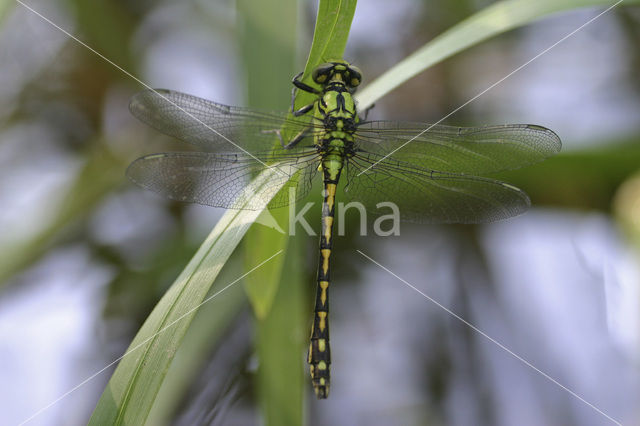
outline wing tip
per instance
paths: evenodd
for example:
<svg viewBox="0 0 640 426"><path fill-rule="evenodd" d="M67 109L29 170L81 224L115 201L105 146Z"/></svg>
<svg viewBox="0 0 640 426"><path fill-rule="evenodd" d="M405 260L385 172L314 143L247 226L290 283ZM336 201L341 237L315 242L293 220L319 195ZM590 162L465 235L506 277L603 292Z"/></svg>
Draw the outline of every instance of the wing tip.
<svg viewBox="0 0 640 426"><path fill-rule="evenodd" d="M532 124L526 124L525 127L534 131L544 133L548 137L549 141L549 145L550 151L548 156L554 155L560 152L562 147L562 142L558 134L552 130L543 126Z"/></svg>

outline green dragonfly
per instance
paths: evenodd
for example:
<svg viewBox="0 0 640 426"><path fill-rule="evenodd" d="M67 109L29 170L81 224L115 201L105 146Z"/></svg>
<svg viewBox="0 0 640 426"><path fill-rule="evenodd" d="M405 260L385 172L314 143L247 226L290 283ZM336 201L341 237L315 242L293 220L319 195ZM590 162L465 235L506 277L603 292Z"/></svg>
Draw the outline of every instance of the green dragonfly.
<svg viewBox="0 0 640 426"><path fill-rule="evenodd" d="M345 197L362 205L374 215L379 214L378 202L391 202L397 206L400 220L421 223L476 223L496 221L523 213L531 205L527 195L514 186L479 175L517 168L538 162L559 152L562 143L554 132L541 126L521 124L468 128L410 122L360 120L353 94L363 78L360 70L346 61L336 60L319 65L312 73L313 86L302 82L299 75L293 79L294 91L303 90L317 95L314 102L296 111L277 113L228 106L182 93L165 90L150 90L135 95L129 105L133 115L161 132L195 145L200 151L151 154L138 159L129 166L127 174L135 183L171 199L218 207L258 210L285 206L306 196L317 174L323 180L322 226L315 306L308 360L314 389L318 398L327 398L329 390L330 350L329 346L328 295L336 187L343 176ZM252 188L252 178L266 168L276 168L277 173L268 187Z"/></svg>

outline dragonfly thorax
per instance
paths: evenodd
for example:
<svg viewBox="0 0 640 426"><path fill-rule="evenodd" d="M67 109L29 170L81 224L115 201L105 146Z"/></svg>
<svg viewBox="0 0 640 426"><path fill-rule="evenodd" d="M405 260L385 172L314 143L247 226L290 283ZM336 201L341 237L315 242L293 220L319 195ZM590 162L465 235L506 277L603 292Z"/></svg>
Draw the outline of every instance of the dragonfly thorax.
<svg viewBox="0 0 640 426"><path fill-rule="evenodd" d="M354 143L352 137L335 137L329 134L325 138L321 140L317 147L319 152L323 154L327 153L330 154L335 154L345 156L352 156L355 151Z"/></svg>
<svg viewBox="0 0 640 426"><path fill-rule="evenodd" d="M331 115L327 115L323 120L323 124L326 130L330 132L333 131L340 131L345 132L351 134L356 131L357 127L356 120L352 117L343 117Z"/></svg>
<svg viewBox="0 0 640 426"><path fill-rule="evenodd" d="M355 102L346 86L342 85L333 85L337 88L334 90L329 88L325 89L322 96L319 100L318 105L318 110L322 116L331 115L337 117L349 117L354 119L357 115Z"/></svg>
<svg viewBox="0 0 640 426"><path fill-rule="evenodd" d="M323 89L315 104L314 118L321 122L324 130L316 136L316 146L321 158L320 169L324 171L325 179L336 183L346 159L355 156L354 141L354 134L357 130L358 118L356 105L352 95L361 78L359 72L346 63L332 62L334 63L323 64L314 71L314 82L323 84Z"/></svg>

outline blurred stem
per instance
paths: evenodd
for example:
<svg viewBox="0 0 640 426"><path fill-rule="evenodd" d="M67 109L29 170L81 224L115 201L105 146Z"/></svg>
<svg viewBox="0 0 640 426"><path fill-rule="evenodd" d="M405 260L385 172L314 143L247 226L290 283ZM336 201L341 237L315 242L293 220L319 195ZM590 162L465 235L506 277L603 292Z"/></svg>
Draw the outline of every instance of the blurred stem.
<svg viewBox="0 0 640 426"><path fill-rule="evenodd" d="M245 289L257 319L256 345L259 361L257 376L258 397L266 425L303 425L303 393L304 372L301 360L302 344L301 327L304 309L305 292L300 277L299 254L287 246L295 244L296 239L269 227L253 224L244 239L246 265L251 265L257 260L279 249L286 250L285 254L262 268L260 272L244 278ZM246 72L248 101L251 107L269 110L282 110L287 108L291 91L290 79L295 72L297 0L267 0L259 2L239 0L237 4L242 56ZM273 218L286 229L288 221L288 209L263 212L262 217Z"/></svg>
<svg viewBox="0 0 640 426"><path fill-rule="evenodd" d="M106 0L67 0L76 15L76 20L83 34L88 36L85 42L129 72L135 72L132 67L135 62L131 60L129 46L130 37L135 28L135 23L126 3ZM109 65L108 68L115 73L121 72Z"/></svg>
<svg viewBox="0 0 640 426"><path fill-rule="evenodd" d="M621 142L611 142L602 147L564 153L533 166L513 171L501 173L495 176L524 189L530 196L534 205L543 204L562 207L585 209L594 209L609 212L617 189L627 178L639 169L640 161L640 147L635 140Z"/></svg>
<svg viewBox="0 0 640 426"><path fill-rule="evenodd" d="M245 240L248 261L252 261L266 251L289 246L285 257L272 264L261 274L245 280L248 294L258 318L257 346L260 362L258 373L258 394L267 425L299 425L303 423L303 375L302 354L304 346L301 329L305 310L306 291L302 279L300 237L289 237L271 229L253 226ZM243 55L247 70L249 103L253 108L282 109L283 102L291 92L290 78L295 74L294 66L296 43L296 2L292 0L283 1L271 0L258 3L241 0L238 4L242 25ZM308 79L311 70L322 61L342 58L355 8L356 0L320 0L314 37L303 77ZM296 105L307 104L315 100L314 95L298 90ZM275 218L286 219L288 211L272 211ZM287 135L286 125L282 135Z"/></svg>
<svg viewBox="0 0 640 426"><path fill-rule="evenodd" d="M202 372L211 356L212 348L224 343L221 339L246 302L245 295L240 285L230 287L225 293L225 303L206 303L202 305L187 332L167 372L164 382L157 395L146 423L150 425L157 425L170 424L181 404L189 388ZM224 283L231 282L238 276L243 274L237 251L226 263L217 280Z"/></svg>
<svg viewBox="0 0 640 426"><path fill-rule="evenodd" d="M303 411L305 375L302 352L303 342L306 336L307 315L310 304L305 302L309 293L305 286L301 252L305 244L304 238L291 237L283 270L284 270L272 308L267 316L257 324L257 349L260 359L258 374L258 392L266 425L302 425L304 420Z"/></svg>
<svg viewBox="0 0 640 426"><path fill-rule="evenodd" d="M51 222L39 233L21 244L15 245L9 250L3 250L4 255L0 257L0 286L6 284L8 278L35 262L50 249L53 242L67 226L78 221L90 213L96 205L108 194L123 182L123 176L122 171L126 165L121 158L116 157L108 148L106 144L100 141L88 142L92 148L88 155L88 159L78 175L73 182L62 202L59 211L53 215Z"/></svg>
<svg viewBox="0 0 640 426"><path fill-rule="evenodd" d="M12 0L0 0L0 23L1 25L5 18L8 16L10 11L16 3Z"/></svg>

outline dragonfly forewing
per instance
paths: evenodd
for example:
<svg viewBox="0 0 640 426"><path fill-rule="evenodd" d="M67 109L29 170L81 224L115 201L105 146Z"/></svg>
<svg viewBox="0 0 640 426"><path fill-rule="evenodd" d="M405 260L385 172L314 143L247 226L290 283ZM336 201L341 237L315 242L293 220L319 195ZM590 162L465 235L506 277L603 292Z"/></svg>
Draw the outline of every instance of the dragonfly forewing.
<svg viewBox="0 0 640 426"><path fill-rule="evenodd" d="M261 210L268 206L274 208L284 206L307 195L311 186L311 181L317 169L317 159L310 154L305 161L299 158L273 163L267 167L262 163L251 157L239 154L219 154L196 152L175 152L149 155L138 159L131 164L127 170L127 176L137 184L170 199L232 209ZM264 186L254 179L262 170L273 168L274 173L268 186ZM296 191L292 194L288 191L289 187Z"/></svg>
<svg viewBox="0 0 640 426"><path fill-rule="evenodd" d="M358 146L361 150L382 156L389 155L395 159L425 170L437 170L443 172L471 174L481 174L513 169L536 163L556 154L560 151L561 141L553 131L540 126L530 125L509 125L468 128L407 122L374 121L360 125L356 133Z"/></svg>
<svg viewBox="0 0 640 426"><path fill-rule="evenodd" d="M267 113L244 108L228 106L183 93L160 89L140 92L132 98L129 107L134 116L162 133L175 137L210 152L243 152L247 154L265 151L278 146L277 134L284 126L292 132L300 132L307 130L298 146L307 147L313 144L313 135L324 130L308 116L293 117L286 113Z"/></svg>

